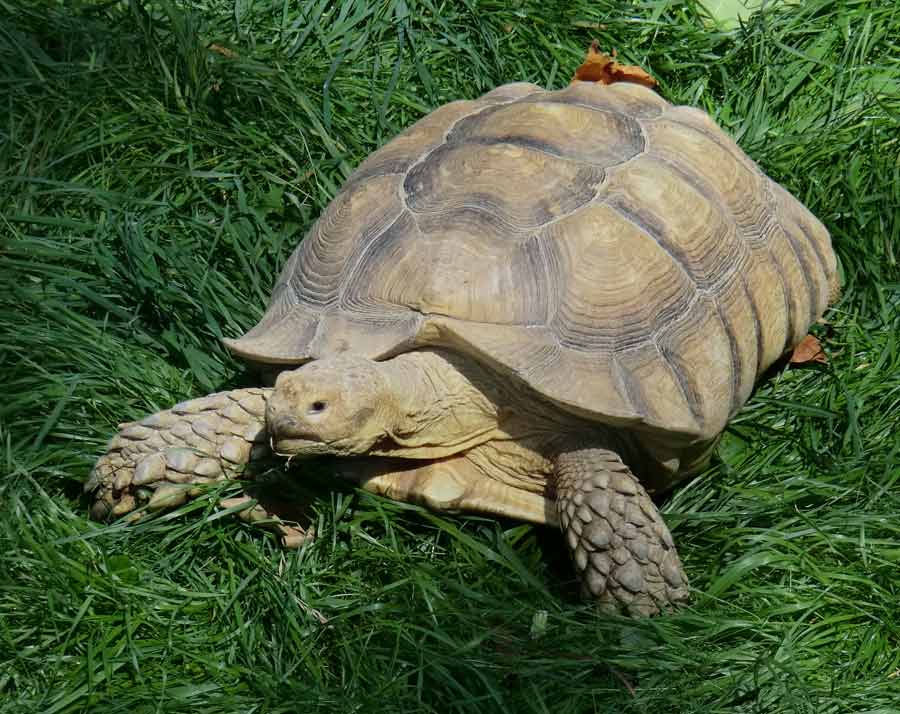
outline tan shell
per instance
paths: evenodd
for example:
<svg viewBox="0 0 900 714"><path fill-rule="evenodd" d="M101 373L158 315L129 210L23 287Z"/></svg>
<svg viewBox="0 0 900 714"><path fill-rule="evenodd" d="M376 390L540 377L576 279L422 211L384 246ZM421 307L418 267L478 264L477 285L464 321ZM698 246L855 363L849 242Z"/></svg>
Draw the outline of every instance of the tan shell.
<svg viewBox="0 0 900 714"><path fill-rule="evenodd" d="M758 375L803 336L837 291L836 263L827 231L797 200L770 179L699 109L670 105L650 89L627 83L606 86L577 81L560 92L522 83L503 86L474 101L453 102L434 111L365 160L294 252L277 283L266 316L241 339L226 342L233 353L257 362L291 364L348 351L379 359L422 345L448 346L475 355L510 379L520 379L567 410L613 425L628 425L689 440L714 436L747 398Z"/></svg>

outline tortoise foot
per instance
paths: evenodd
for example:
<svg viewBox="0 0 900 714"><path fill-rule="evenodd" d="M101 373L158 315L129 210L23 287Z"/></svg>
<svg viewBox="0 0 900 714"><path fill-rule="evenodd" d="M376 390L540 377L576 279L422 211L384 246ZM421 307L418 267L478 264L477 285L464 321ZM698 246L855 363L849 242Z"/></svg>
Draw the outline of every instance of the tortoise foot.
<svg viewBox="0 0 900 714"><path fill-rule="evenodd" d="M90 514L97 520L116 519L144 506L150 512L176 507L202 492L204 486L226 479L239 477L248 463L269 454L264 414L268 389L245 389L224 392L185 402L136 422L121 425L118 433L108 444L107 451L97 462L84 488L94 499Z"/></svg>
<svg viewBox="0 0 900 714"><path fill-rule="evenodd" d="M621 611L633 616L646 616L668 611L687 602L689 593L687 580L669 531L656 507L645 490L615 453L604 449L582 449L562 454L557 461L558 510L561 524L580 578L584 595L595 600L605 609Z"/></svg>

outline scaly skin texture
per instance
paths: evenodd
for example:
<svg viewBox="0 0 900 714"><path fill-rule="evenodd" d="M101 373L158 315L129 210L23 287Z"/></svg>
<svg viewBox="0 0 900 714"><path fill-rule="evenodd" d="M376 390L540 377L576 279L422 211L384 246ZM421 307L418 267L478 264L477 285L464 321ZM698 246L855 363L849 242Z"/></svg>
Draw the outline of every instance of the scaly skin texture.
<svg viewBox="0 0 900 714"><path fill-rule="evenodd" d="M688 584L670 534L659 512L644 489L615 452L597 448L581 448L563 453L558 457L556 479L559 518L577 570L582 580L583 592L611 610L623 610L633 615L657 614L687 601Z"/></svg>
<svg viewBox="0 0 900 714"><path fill-rule="evenodd" d="M98 519L123 515L146 501L149 511L180 505L196 492L196 487L223 479L239 477L249 462L269 455L265 417L265 405L271 389L251 388L218 393L185 402L136 422L121 425L119 433L108 444L106 453L98 460L84 489L95 497L91 515Z"/></svg>

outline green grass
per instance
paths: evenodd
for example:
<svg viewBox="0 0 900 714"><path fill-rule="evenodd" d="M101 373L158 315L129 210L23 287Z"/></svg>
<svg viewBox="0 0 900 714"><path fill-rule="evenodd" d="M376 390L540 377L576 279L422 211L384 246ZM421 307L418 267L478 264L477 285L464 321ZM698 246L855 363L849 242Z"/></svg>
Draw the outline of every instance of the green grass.
<svg viewBox="0 0 900 714"><path fill-rule="evenodd" d="M700 5L667 2L431 0L206 1L191 13L178 3L0 1L0 449L0 712L237 712L378 711L469 712L900 712L900 10L892 0L811 1L759 12L730 34L714 31ZM291 478L311 480L319 540L299 552L283 552L272 537L213 511L209 498L134 527L90 523L79 488L117 423L250 378L217 342L254 324L283 260L355 164L395 133L439 104L519 79L563 87L592 37L658 76L665 97L708 109L766 171L807 203L832 231L845 279L844 296L817 331L831 358L826 368L776 371L733 422L711 469L670 497L664 507L695 589L691 608L671 617L636 622L600 615L578 600L561 538L546 530L488 519L441 517L329 484L328 473L291 469Z"/></svg>

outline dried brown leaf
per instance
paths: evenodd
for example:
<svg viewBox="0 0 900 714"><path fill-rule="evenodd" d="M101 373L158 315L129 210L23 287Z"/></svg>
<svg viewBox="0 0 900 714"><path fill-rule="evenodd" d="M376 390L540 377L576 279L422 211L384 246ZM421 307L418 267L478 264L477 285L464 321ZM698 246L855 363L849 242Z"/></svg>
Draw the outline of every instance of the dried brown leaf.
<svg viewBox="0 0 900 714"><path fill-rule="evenodd" d="M790 364L806 364L811 362L815 362L823 364L827 364L827 358L821 345L817 338L812 335L808 334L794 349L789 359Z"/></svg>
<svg viewBox="0 0 900 714"><path fill-rule="evenodd" d="M651 88L656 87L657 81L640 67L621 64L615 59L617 53L614 49L611 56L599 51L598 41L594 40L589 48L584 61L576 70L572 81L589 81L608 85L617 82L627 82L636 83Z"/></svg>
<svg viewBox="0 0 900 714"><path fill-rule="evenodd" d="M219 54L229 59L233 59L239 56L237 52L228 48L223 46L216 43L212 43L206 48L211 51Z"/></svg>

